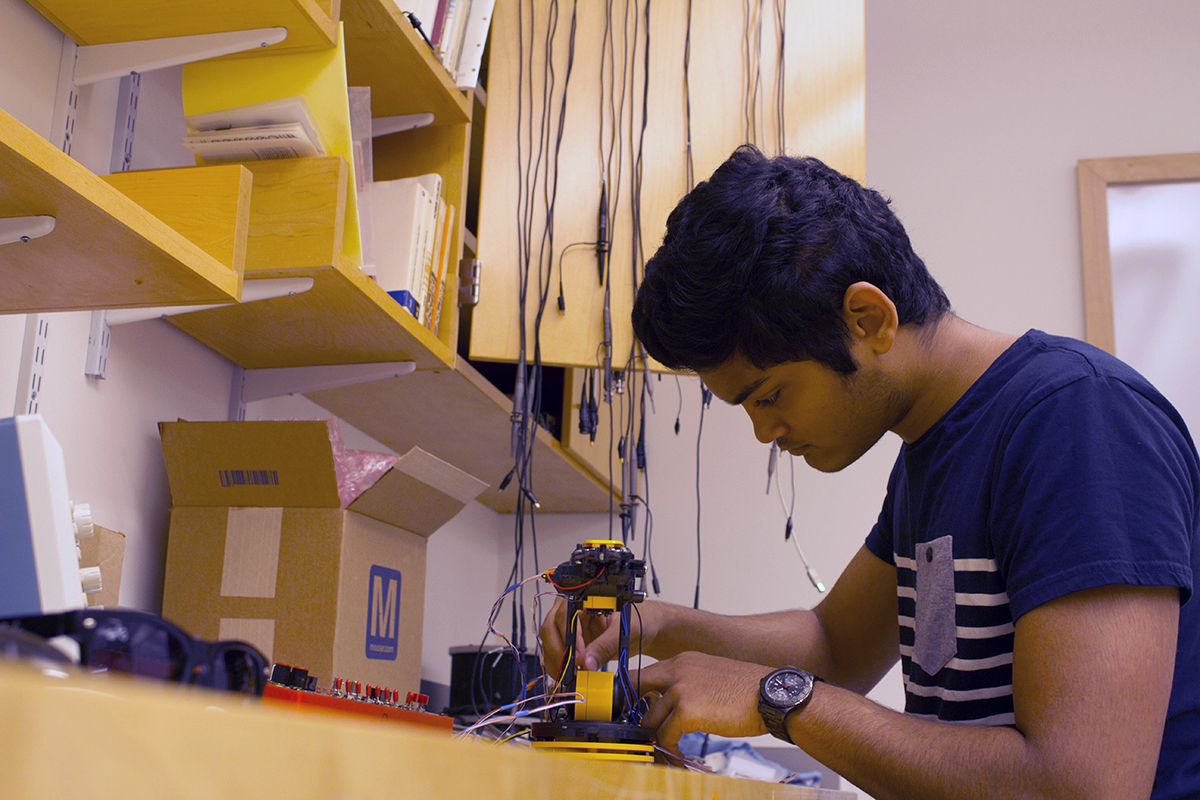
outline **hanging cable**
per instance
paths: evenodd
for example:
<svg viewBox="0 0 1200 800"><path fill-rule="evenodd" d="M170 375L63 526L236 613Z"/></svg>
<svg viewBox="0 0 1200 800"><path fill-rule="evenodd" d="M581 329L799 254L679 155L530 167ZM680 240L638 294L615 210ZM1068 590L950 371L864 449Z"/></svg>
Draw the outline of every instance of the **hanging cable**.
<svg viewBox="0 0 1200 800"><path fill-rule="evenodd" d="M795 502L796 498L795 475L795 456L789 456L788 461L790 469L791 487L790 503L784 504L783 493L779 483L779 476L782 470L775 470L775 478L776 488L783 512L786 518L785 533L785 541L791 540L804 566L811 583L820 593L824 593L826 588L820 579L814 567L809 564L799 544L799 537L795 534L793 526Z"/></svg>
<svg viewBox="0 0 1200 800"><path fill-rule="evenodd" d="M701 382L701 397L702 401L697 436L696 459L696 533L697 555L697 573L693 608L699 609L701 572L701 478L701 444L705 411L711 402L712 392Z"/></svg>
<svg viewBox="0 0 1200 800"><path fill-rule="evenodd" d="M783 156L786 151L786 44L785 40L787 9L787 0L774 0L777 38L777 55L775 84L774 88L776 127L776 153Z"/></svg>
<svg viewBox="0 0 1200 800"><path fill-rule="evenodd" d="M695 186L691 123L690 82L689 70L691 45L692 15L692 0L687 1L687 11L683 63L684 103L685 141L685 185L688 192Z"/></svg>

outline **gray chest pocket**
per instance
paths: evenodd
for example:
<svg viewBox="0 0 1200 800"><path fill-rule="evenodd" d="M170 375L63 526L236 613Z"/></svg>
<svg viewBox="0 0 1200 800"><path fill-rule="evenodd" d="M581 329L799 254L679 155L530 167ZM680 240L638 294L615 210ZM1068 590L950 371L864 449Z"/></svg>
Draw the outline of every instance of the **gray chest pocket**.
<svg viewBox="0 0 1200 800"><path fill-rule="evenodd" d="M935 675L957 654L957 632L953 552L951 536L945 536L930 542L918 544L916 550L916 599L913 659L928 675Z"/></svg>

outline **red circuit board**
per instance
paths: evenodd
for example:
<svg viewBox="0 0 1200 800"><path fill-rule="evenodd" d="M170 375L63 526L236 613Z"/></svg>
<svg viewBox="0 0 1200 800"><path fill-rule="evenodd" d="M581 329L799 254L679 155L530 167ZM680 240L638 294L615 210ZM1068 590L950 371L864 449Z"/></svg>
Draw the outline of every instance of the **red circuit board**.
<svg viewBox="0 0 1200 800"><path fill-rule="evenodd" d="M286 708L303 712L310 712L379 720L384 722L423 727L451 734L453 727L452 717L421 711L411 710L394 704L384 703L342 695L325 694L318 691L305 691L287 687L274 683L267 683L262 700L265 705Z"/></svg>

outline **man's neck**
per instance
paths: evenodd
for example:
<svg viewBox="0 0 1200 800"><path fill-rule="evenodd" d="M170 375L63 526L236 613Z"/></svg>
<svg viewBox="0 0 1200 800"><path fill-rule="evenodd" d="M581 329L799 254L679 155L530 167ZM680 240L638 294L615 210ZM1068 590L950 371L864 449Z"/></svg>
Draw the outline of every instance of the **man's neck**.
<svg viewBox="0 0 1200 800"><path fill-rule="evenodd" d="M984 373L990 366L1018 337L977 327L951 314L946 314L933 329L902 328L906 381L913 401L907 413L892 430L910 444L931 428Z"/></svg>

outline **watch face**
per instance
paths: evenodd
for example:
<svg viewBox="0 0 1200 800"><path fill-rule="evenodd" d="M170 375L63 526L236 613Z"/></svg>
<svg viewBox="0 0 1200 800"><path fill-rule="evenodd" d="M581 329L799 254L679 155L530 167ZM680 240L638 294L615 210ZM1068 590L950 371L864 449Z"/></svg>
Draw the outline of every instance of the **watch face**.
<svg viewBox="0 0 1200 800"><path fill-rule="evenodd" d="M770 676L763 689L764 695L773 703L782 707L788 707L803 700L811 690L812 684L812 678L806 673L795 671L780 671Z"/></svg>

